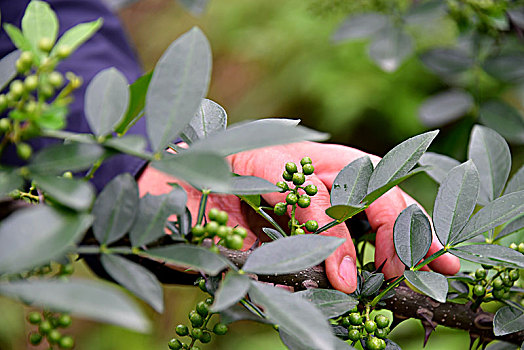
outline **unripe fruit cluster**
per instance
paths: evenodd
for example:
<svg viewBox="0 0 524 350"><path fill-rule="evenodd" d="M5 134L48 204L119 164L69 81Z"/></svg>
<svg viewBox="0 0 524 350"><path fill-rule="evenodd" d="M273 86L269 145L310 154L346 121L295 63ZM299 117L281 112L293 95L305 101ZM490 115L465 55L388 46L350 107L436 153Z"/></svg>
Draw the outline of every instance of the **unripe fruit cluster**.
<svg viewBox="0 0 524 350"><path fill-rule="evenodd" d="M219 210L213 207L208 213L208 222L204 225L197 225L192 228L193 242L198 243L207 237L212 239L216 236L220 239L218 244L220 244L230 249L238 250L242 248L244 239L247 237L247 230L244 228L239 226L235 227L231 227L227 226L228 218L228 214L224 211ZM214 244L211 249L218 253L218 248Z"/></svg>
<svg viewBox="0 0 524 350"><path fill-rule="evenodd" d="M292 182L295 188L290 188L287 182L283 181L276 182L276 186L280 188L282 193L288 192L285 202L280 202L275 205L274 210L274 214L281 216L286 214L288 209L288 205L295 209L296 207L305 208L309 207L311 203L311 197L315 195L318 191L317 187L312 183L302 187L306 180L306 176L314 174L314 167L311 158L305 156L300 162L302 169L301 173L298 170L298 166L293 162L289 162L285 164L285 169L282 175L283 179ZM288 222L293 234L304 234L305 230L301 227L305 227L309 232L315 232L318 228L318 223L311 219L302 225L292 220ZM302 194L298 191L301 190L306 193Z"/></svg>
<svg viewBox="0 0 524 350"><path fill-rule="evenodd" d="M492 287L492 294L495 299L501 300L510 298L510 289L520 277L519 271L516 269L512 269L508 268L503 270L500 274L493 279L491 283Z"/></svg>
<svg viewBox="0 0 524 350"><path fill-rule="evenodd" d="M389 327L390 321L385 315L379 314L375 315L374 320L370 318L365 319L365 317L359 313L357 308L355 307L348 316L342 318L341 322L343 326L348 328L348 337L353 343L365 339L366 349L373 350L382 350L386 348L386 344L384 339L386 339L390 331Z"/></svg>
<svg viewBox="0 0 524 350"><path fill-rule="evenodd" d="M209 311L209 307L213 304L213 298L209 297L204 300L197 303L195 309L190 311L188 317L191 324L191 329L187 326L183 324L180 324L175 327L176 334L180 337L189 337L192 339L189 343L194 345L191 346L175 338L171 339L168 344L169 349L174 350L184 349L193 350L201 349L194 344L197 340L204 344L209 343L212 338L212 333L218 335L222 335L226 334L228 330L227 325L220 323L215 324L212 329L206 327L213 314ZM206 292L205 281L202 277L196 282L202 290Z"/></svg>
<svg viewBox="0 0 524 350"><path fill-rule="evenodd" d="M35 346L39 345L43 341L44 337L50 345L57 345L62 349L71 349L74 345L74 339L70 336L61 334L61 332L56 328L68 328L72 323L71 315L65 314L53 314L46 312L42 315L41 313L35 311L28 314L27 319L29 323L38 327L37 331L31 332L28 338L29 343Z"/></svg>

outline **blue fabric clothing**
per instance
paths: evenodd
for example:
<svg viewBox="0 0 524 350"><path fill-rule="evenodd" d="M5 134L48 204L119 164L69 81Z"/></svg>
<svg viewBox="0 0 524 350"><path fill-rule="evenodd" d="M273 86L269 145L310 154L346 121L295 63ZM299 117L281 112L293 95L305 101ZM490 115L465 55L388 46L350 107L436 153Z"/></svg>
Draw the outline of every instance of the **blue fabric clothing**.
<svg viewBox="0 0 524 350"><path fill-rule="evenodd" d="M142 71L135 54L129 44L118 18L99 0L47 0L57 14L60 26L59 35L77 24L95 20L102 17L104 22L100 30L89 40L81 46L67 59L59 64L57 70L63 73L71 71L83 78L84 84L74 94L74 101L71 105L66 130L77 132L91 132L84 114L84 96L86 88L93 77L100 71L109 67L114 67L121 71L131 83L141 75ZM128 172L136 176L145 165L145 161L131 156L119 155L106 160L96 173L92 181L99 192L107 182L120 173ZM0 7L2 23L10 23L19 27L29 0L0 0ZM0 58L16 49L3 29L0 32ZM146 136L145 120L142 118L128 133ZM37 150L57 140L41 138L30 142L34 149ZM17 164L16 157L13 148L7 152L2 162Z"/></svg>

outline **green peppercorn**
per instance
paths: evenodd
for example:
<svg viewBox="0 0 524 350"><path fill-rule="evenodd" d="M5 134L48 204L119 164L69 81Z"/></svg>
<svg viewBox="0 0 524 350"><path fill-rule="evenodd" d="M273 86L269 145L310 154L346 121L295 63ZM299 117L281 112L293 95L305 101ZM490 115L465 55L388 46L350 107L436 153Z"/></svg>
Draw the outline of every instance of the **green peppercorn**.
<svg viewBox="0 0 524 350"><path fill-rule="evenodd" d="M202 317L197 311L193 310L194 311L191 311L189 315L189 319L193 327L200 327L203 325L204 321Z"/></svg>
<svg viewBox="0 0 524 350"><path fill-rule="evenodd" d="M191 337L195 339L200 339L203 333L202 329L198 328L193 328L191 331Z"/></svg>
<svg viewBox="0 0 524 350"><path fill-rule="evenodd" d="M298 228L295 230L295 234L297 235L301 235L305 234L305 232L302 228Z"/></svg>
<svg viewBox="0 0 524 350"><path fill-rule="evenodd" d="M214 221L209 221L205 226L205 231L211 236L213 236L217 234L219 228L219 224L218 223Z"/></svg>
<svg viewBox="0 0 524 350"><path fill-rule="evenodd" d="M219 211L216 217L215 221L217 222L221 225L226 225L228 221L229 217L228 218L228 213L224 211Z"/></svg>
<svg viewBox="0 0 524 350"><path fill-rule="evenodd" d="M301 166L303 166L307 164L312 164L312 161L310 157L303 157L300 162Z"/></svg>
<svg viewBox="0 0 524 350"><path fill-rule="evenodd" d="M42 319L42 317L40 313L38 312L30 312L27 318L29 322L30 323L36 325L41 323Z"/></svg>
<svg viewBox="0 0 524 350"><path fill-rule="evenodd" d="M227 248L235 250L240 250L243 246L243 238L237 235L233 234L228 236L227 235L225 242Z"/></svg>
<svg viewBox="0 0 524 350"><path fill-rule="evenodd" d="M196 307L196 311L203 317L205 317L208 315L209 311L208 305L203 301L202 301L198 303Z"/></svg>
<svg viewBox="0 0 524 350"><path fill-rule="evenodd" d="M223 239L227 237L230 233L230 231L227 226L219 226L219 227L216 234L219 238Z"/></svg>
<svg viewBox="0 0 524 350"><path fill-rule="evenodd" d="M216 254L220 254L220 250L217 246L213 244L210 248L209 246L209 251Z"/></svg>
<svg viewBox="0 0 524 350"><path fill-rule="evenodd" d="M294 185L299 186L303 184L304 184L305 180L305 175L302 173L294 173L292 176L292 181Z"/></svg>
<svg viewBox="0 0 524 350"><path fill-rule="evenodd" d="M29 334L29 340L30 344L35 345L35 346L39 344L42 340L43 337L42 336L40 333L33 332Z"/></svg>
<svg viewBox="0 0 524 350"><path fill-rule="evenodd" d="M317 186L316 186L313 184L308 184L304 189L304 190L309 196L313 196L317 194L318 190Z"/></svg>
<svg viewBox="0 0 524 350"><path fill-rule="evenodd" d="M298 201L298 197L295 193L291 192L286 197L286 201L289 205L293 205L297 203Z"/></svg>
<svg viewBox="0 0 524 350"><path fill-rule="evenodd" d="M55 92L55 91L52 85L48 83L44 83L40 85L39 90L39 92L43 98L49 98L53 96Z"/></svg>
<svg viewBox="0 0 524 350"><path fill-rule="evenodd" d="M297 203L299 207L304 208L310 207L309 206L311 202L311 198L306 194L300 196Z"/></svg>
<svg viewBox="0 0 524 350"><path fill-rule="evenodd" d="M215 208L211 208L208 213L208 219L211 221L215 221L219 213L219 209Z"/></svg>
<svg viewBox="0 0 524 350"><path fill-rule="evenodd" d="M342 326L347 327L351 326L351 324L349 319L346 315L346 317L343 317L341 321Z"/></svg>
<svg viewBox="0 0 524 350"><path fill-rule="evenodd" d="M504 284L501 278L499 277L498 277L494 279L492 283L493 288L497 290L501 290L504 286Z"/></svg>
<svg viewBox="0 0 524 350"><path fill-rule="evenodd" d="M214 298L213 297L210 297L206 298L204 302L208 305L212 305L214 301Z"/></svg>
<svg viewBox="0 0 524 350"><path fill-rule="evenodd" d="M360 339L361 335L360 331L356 329L352 329L348 331L348 338L352 341L358 341Z"/></svg>
<svg viewBox="0 0 524 350"><path fill-rule="evenodd" d="M38 329L41 334L46 334L50 332L53 328L51 324L48 320L45 320L41 322Z"/></svg>
<svg viewBox="0 0 524 350"><path fill-rule="evenodd" d="M364 324L364 326L365 330L369 333L373 333L377 328L377 324L373 321L371 320L367 320Z"/></svg>
<svg viewBox="0 0 524 350"><path fill-rule="evenodd" d="M56 54L59 59L63 59L69 57L72 52L72 48L67 45L61 45L56 48Z"/></svg>
<svg viewBox="0 0 524 350"><path fill-rule="evenodd" d="M224 335L227 333L228 329L227 325L222 323L218 323L214 325L213 332L218 335Z"/></svg>
<svg viewBox="0 0 524 350"><path fill-rule="evenodd" d="M202 343L209 343L211 340L211 333L204 331L199 339Z"/></svg>
<svg viewBox="0 0 524 350"><path fill-rule="evenodd" d="M504 289L494 289L492 292L494 298L501 300L504 299L505 292Z"/></svg>
<svg viewBox="0 0 524 350"><path fill-rule="evenodd" d="M47 37L42 37L38 42L38 49L44 52L49 52L53 48L53 44L54 44L53 40Z"/></svg>
<svg viewBox="0 0 524 350"><path fill-rule="evenodd" d="M189 330L187 326L182 324L180 324L176 326L175 331L177 335L182 336L187 336L189 334Z"/></svg>
<svg viewBox="0 0 524 350"><path fill-rule="evenodd" d="M297 165L293 162L289 162L285 164L285 169L288 173L293 174L297 172Z"/></svg>
<svg viewBox="0 0 524 350"><path fill-rule="evenodd" d="M387 338L388 334L387 328L377 328L374 333L375 337L382 339L383 339Z"/></svg>
<svg viewBox="0 0 524 350"><path fill-rule="evenodd" d="M290 172L284 171L282 175L283 179L287 181L291 181L293 178L293 174L288 173Z"/></svg>
<svg viewBox="0 0 524 350"><path fill-rule="evenodd" d="M504 272L501 276L501 278L505 286L510 287L512 287L514 283L513 282L509 276L510 275L506 272Z"/></svg>
<svg viewBox="0 0 524 350"><path fill-rule="evenodd" d="M60 332L58 330L54 329L51 329L46 336L49 343L51 344L55 344L59 342L62 336Z"/></svg>
<svg viewBox="0 0 524 350"><path fill-rule="evenodd" d="M62 314L58 319L58 321L57 322L59 327L65 328L69 327L72 323L72 319L70 315L66 314Z"/></svg>
<svg viewBox="0 0 524 350"><path fill-rule="evenodd" d="M349 318L350 323L355 326L361 325L363 320L361 314L357 312L353 312L355 313L352 313L348 316Z"/></svg>
<svg viewBox="0 0 524 350"><path fill-rule="evenodd" d="M486 270L482 269L484 268L480 268L475 271L475 278L479 280L486 278L487 274Z"/></svg>
<svg viewBox="0 0 524 350"><path fill-rule="evenodd" d="M169 349L174 350L178 350L182 349L182 344L178 339L174 338L170 340L168 344Z"/></svg>
<svg viewBox="0 0 524 350"><path fill-rule="evenodd" d="M289 191L289 187L287 183L283 181L280 181L276 183L276 186L280 188L281 189L280 192L282 193L287 191L288 189Z"/></svg>
<svg viewBox="0 0 524 350"><path fill-rule="evenodd" d="M197 283L199 287L203 292L207 292L206 284L206 280L202 277L197 280Z"/></svg>
<svg viewBox="0 0 524 350"><path fill-rule="evenodd" d="M54 71L49 74L48 79L49 82L53 87L58 88L62 87L62 86L64 83L64 79L61 73L59 72Z"/></svg>
<svg viewBox="0 0 524 350"><path fill-rule="evenodd" d="M26 77L24 81L24 87L26 91L30 92L34 90L38 87L38 77L35 75L30 75Z"/></svg>
<svg viewBox="0 0 524 350"><path fill-rule="evenodd" d="M310 175L314 173L314 166L311 164L305 164L302 168L304 174L306 175Z"/></svg>
<svg viewBox="0 0 524 350"><path fill-rule="evenodd" d="M379 314L375 316L375 323L376 323L378 328L381 329L388 327L389 323L389 319L385 315Z"/></svg>
<svg viewBox="0 0 524 350"><path fill-rule="evenodd" d="M24 86L24 84L19 80L14 80L10 85L10 92L14 99L15 98L16 99L23 95L24 91L25 91Z"/></svg>
<svg viewBox="0 0 524 350"><path fill-rule="evenodd" d="M60 339L59 344L60 348L66 349L70 349L74 347L74 339L70 336L64 336Z"/></svg>
<svg viewBox="0 0 524 350"><path fill-rule="evenodd" d="M34 54L30 51L23 51L20 55L19 60L23 66L27 69L31 67L33 63Z"/></svg>
<svg viewBox="0 0 524 350"><path fill-rule="evenodd" d="M318 228L318 222L314 220L308 220L305 224L305 228L310 232L315 232Z"/></svg>
<svg viewBox="0 0 524 350"><path fill-rule="evenodd" d="M385 344L384 340L375 337L371 337L371 336L367 338L366 343L366 349L371 350L380 350L385 349ZM384 343L384 347L382 347L382 343Z"/></svg>
<svg viewBox="0 0 524 350"><path fill-rule="evenodd" d="M234 234L232 235L237 235L244 239L245 238L247 237L247 230L245 228L238 226L234 228L232 232Z"/></svg>
<svg viewBox="0 0 524 350"><path fill-rule="evenodd" d="M520 276L518 270L512 270L509 272L509 276L510 280L515 281L517 281L518 280Z"/></svg>
<svg viewBox="0 0 524 350"><path fill-rule="evenodd" d="M485 287L482 285L476 284L473 289L473 294L478 297L484 296L486 291Z"/></svg>
<svg viewBox="0 0 524 350"><path fill-rule="evenodd" d="M195 237L199 237L204 235L206 231L204 227L201 225L197 225L193 227L191 231L192 231L192 235Z"/></svg>
<svg viewBox="0 0 524 350"><path fill-rule="evenodd" d="M281 202L280 202L276 204L274 208L274 213L277 215L281 216L286 214L287 210L287 203Z"/></svg>

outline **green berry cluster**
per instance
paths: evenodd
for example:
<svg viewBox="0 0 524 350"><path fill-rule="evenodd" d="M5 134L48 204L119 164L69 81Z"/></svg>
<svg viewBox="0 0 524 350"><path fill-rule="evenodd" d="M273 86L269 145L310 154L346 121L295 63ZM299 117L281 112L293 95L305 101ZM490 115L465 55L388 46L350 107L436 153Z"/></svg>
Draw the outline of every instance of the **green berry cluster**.
<svg viewBox="0 0 524 350"><path fill-rule="evenodd" d="M35 311L28 314L27 319L29 323L38 327L36 331L32 331L29 335L28 339L29 343L35 346L39 345L45 338L47 341L50 350L55 348L66 349L70 349L74 347L74 339L70 336L66 335L62 335L58 328L67 328L73 323L70 315L66 314L46 312L41 313Z"/></svg>
<svg viewBox="0 0 524 350"><path fill-rule="evenodd" d="M519 280L520 275L518 270L506 268L506 269L500 271L496 274L491 283L492 289L492 294L495 299L501 300L510 298L510 290L513 286L517 280Z"/></svg>
<svg viewBox="0 0 524 350"><path fill-rule="evenodd" d="M15 64L16 70L19 77L11 82L8 89L4 94L0 94L0 114L7 110L7 117L0 120L0 133L5 138L4 142L15 143L18 156L22 159L28 159L32 154L32 147L24 141L39 134L39 129L60 129L64 127L67 110L66 106L71 102L71 93L82 85L82 79L71 72L66 73L65 77L59 72L55 70L56 65L71 54L71 49L65 45L53 48L54 44L49 38L42 38L38 44L39 51L38 55L30 50L22 51ZM49 102L55 96L54 100Z"/></svg>
<svg viewBox="0 0 524 350"><path fill-rule="evenodd" d="M247 230L244 228L239 226L235 227L231 227L227 226L228 219L228 214L224 211L219 210L215 208L211 208L208 213L208 222L204 225L195 225L192 229L193 242L198 244L206 238L211 238L212 240L215 236L219 238L218 244L222 245L230 249L238 250L242 248L244 240L247 236ZM217 253L219 252L217 245L212 245L211 250Z"/></svg>
<svg viewBox="0 0 524 350"><path fill-rule="evenodd" d="M197 303L194 309L189 312L188 319L191 326L180 324L175 327L175 333L180 337L189 337L189 341L184 342L176 338L171 339L168 344L169 349L174 350L186 349L191 350L200 350L200 347L194 344L198 341L203 344L207 344L211 341L213 332L216 335L223 335L227 333L228 329L227 325L219 322L212 327L208 327L209 322L214 313L210 312L209 308L213 302L213 297L209 297L204 300ZM206 292L205 280L202 278L197 281L197 283L200 289Z"/></svg>
<svg viewBox="0 0 524 350"><path fill-rule="evenodd" d="M301 208L306 208L310 206L311 202L311 197L317 194L318 190L314 184L309 184L302 187L306 180L306 176L314 174L314 167L310 157L303 157L300 162L302 170L300 173L297 166L294 162L289 162L285 164L285 169L282 176L285 181L279 181L276 185L281 189L281 193L288 193L285 202L279 202L274 207L274 213L281 216L286 214L288 209L288 205L291 206L291 210L292 214L289 223L292 235L301 234L305 233L304 228L311 233L318 229L318 224L315 220L310 220L301 225L294 217L297 206ZM291 188L286 181L291 182L295 186Z"/></svg>
<svg viewBox="0 0 524 350"><path fill-rule="evenodd" d="M348 313L350 314L340 320L341 325L348 328L348 338L354 343L361 340L365 340L366 349L371 350L382 350L386 348L386 343L384 339L386 339L390 331L389 327L390 323L388 317L382 314L378 314L372 319L369 315L361 314L356 307Z"/></svg>
<svg viewBox="0 0 524 350"><path fill-rule="evenodd" d="M473 299L479 302L488 301L495 299L500 300L506 300L510 298L510 290L519 279L520 275L518 269L504 268L499 268L483 265L483 267L476 270L473 275L476 280L472 286L472 291ZM488 275L488 270L494 269L495 273L490 278Z"/></svg>

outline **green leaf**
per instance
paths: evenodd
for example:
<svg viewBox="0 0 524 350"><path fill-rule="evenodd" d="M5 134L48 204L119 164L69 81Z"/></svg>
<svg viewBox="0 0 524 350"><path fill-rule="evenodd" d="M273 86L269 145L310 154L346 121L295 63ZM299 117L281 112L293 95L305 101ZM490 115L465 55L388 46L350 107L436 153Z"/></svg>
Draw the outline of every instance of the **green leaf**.
<svg viewBox="0 0 524 350"><path fill-rule="evenodd" d="M201 15L205 10L209 1L210 0L179 0L179 1L183 6L187 8L188 11L195 15Z"/></svg>
<svg viewBox="0 0 524 350"><path fill-rule="evenodd" d="M154 71L152 71L138 78L133 84L129 85L129 102L127 110L123 118L119 122L115 129L116 132L122 134L140 118L141 113L144 109L147 91Z"/></svg>
<svg viewBox="0 0 524 350"><path fill-rule="evenodd" d="M66 119L69 112L68 108L65 106L52 105L44 109L41 115L35 122L38 126L44 129L59 130L65 127L66 123Z"/></svg>
<svg viewBox="0 0 524 350"><path fill-rule="evenodd" d="M460 162L453 158L443 155L431 152L425 152L419 160L419 165L427 167L426 172L429 176L439 184L443 182L446 176L451 169L461 164Z"/></svg>
<svg viewBox="0 0 524 350"><path fill-rule="evenodd" d="M39 205L17 211L1 222L0 229L0 273L18 273L46 263L53 259L61 256L78 241L91 225L92 217L86 214L78 214L71 212L66 212L43 205Z"/></svg>
<svg viewBox="0 0 524 350"><path fill-rule="evenodd" d="M366 38L372 36L384 27L389 21L386 16L378 13L366 13L349 16L337 30L331 39L336 42L348 40Z"/></svg>
<svg viewBox="0 0 524 350"><path fill-rule="evenodd" d="M500 336L520 331L524 329L524 312L520 309L513 307L509 306L505 306L497 310L493 322L493 331L496 336Z"/></svg>
<svg viewBox="0 0 524 350"><path fill-rule="evenodd" d="M520 53L512 53L497 56L486 59L483 66L484 70L495 78L505 83L516 84L524 81L524 66L522 63L524 59L524 55Z"/></svg>
<svg viewBox="0 0 524 350"><path fill-rule="evenodd" d="M371 176L368 186L368 195L382 187L408 174L411 169L415 166L422 155L427 149L439 131L431 131L413 137L401 143L388 152L376 166Z"/></svg>
<svg viewBox="0 0 524 350"><path fill-rule="evenodd" d="M116 68L112 67L101 71L93 78L87 87L85 95L85 103L84 108L87 121L94 134L98 136L103 136L111 133L128 108L129 96L128 86L126 77L119 71Z"/></svg>
<svg viewBox="0 0 524 350"><path fill-rule="evenodd" d="M34 0L29 3L22 19L21 25L24 36L30 43L33 49L37 52L39 52L38 44L40 39L45 38L49 39L54 45L58 32L58 20L56 15L47 2Z"/></svg>
<svg viewBox="0 0 524 350"><path fill-rule="evenodd" d="M365 205L352 206L346 205L335 205L326 209L325 213L330 217L340 222L342 222L352 217L358 213L366 209L368 207Z"/></svg>
<svg viewBox="0 0 524 350"><path fill-rule="evenodd" d="M14 170L4 169L0 171L0 198L5 197L12 191L20 188L23 184L23 178Z"/></svg>
<svg viewBox="0 0 524 350"><path fill-rule="evenodd" d="M524 190L524 166L522 166L512 177L508 183L506 188L504 192L504 194L508 194L510 193L519 191Z"/></svg>
<svg viewBox="0 0 524 350"><path fill-rule="evenodd" d="M215 153L211 152L195 152L183 152L176 155L166 154L163 159L151 163L152 166L157 169L189 183L199 189L209 189L216 192L225 192L229 191L231 187L232 177L228 163L221 157Z"/></svg>
<svg viewBox="0 0 524 350"><path fill-rule="evenodd" d="M16 62L20 56L20 50L15 50L3 57L0 61L0 91L4 89L7 85L17 74L15 66Z"/></svg>
<svg viewBox="0 0 524 350"><path fill-rule="evenodd" d="M438 301L445 304L448 288L448 282L445 276L434 272L426 271L416 271L406 270L404 273L405 278L414 286L418 289L425 294Z"/></svg>
<svg viewBox="0 0 524 350"><path fill-rule="evenodd" d="M384 281L384 274L380 273L373 273L364 281L360 294L365 297L369 297L373 295L378 292Z"/></svg>
<svg viewBox="0 0 524 350"><path fill-rule="evenodd" d="M324 315L325 318L333 318L343 314L350 310L355 306L358 305L358 300L349 295L333 289L309 289L295 293L295 295L305 299L316 306Z"/></svg>
<svg viewBox="0 0 524 350"><path fill-rule="evenodd" d="M203 99L196 114L187 126L182 132L181 137L186 143L191 144L199 139L205 138L212 134L226 129L227 121L227 112L217 103L208 99Z"/></svg>
<svg viewBox="0 0 524 350"><path fill-rule="evenodd" d="M6 32L15 46L21 51L31 51L32 49L31 44L18 28L8 23L4 23L3 27Z"/></svg>
<svg viewBox="0 0 524 350"><path fill-rule="evenodd" d="M54 47L51 52L52 56L56 55L56 51L61 47L66 47L70 48L73 53L77 48L94 35L103 24L103 18L96 19L98 20L79 24L66 31L59 39Z"/></svg>
<svg viewBox="0 0 524 350"><path fill-rule="evenodd" d="M496 198L501 194L509 175L511 168L511 154L508 146L505 140L498 134L494 131L486 127L475 125L472 130L468 150L468 158L473 160L479 172L480 183L479 204L484 205Z"/></svg>
<svg viewBox="0 0 524 350"><path fill-rule="evenodd" d="M261 206L261 196L259 195L239 195L238 197L249 205L256 208Z"/></svg>
<svg viewBox="0 0 524 350"><path fill-rule="evenodd" d="M478 172L473 162L470 160L460 165L455 167L451 170L443 181L438 191L434 206L433 217L433 221L437 237L444 246L451 240L464 228L475 208L478 199L480 182Z"/></svg>
<svg viewBox="0 0 524 350"><path fill-rule="evenodd" d="M145 149L147 145L147 141L145 139L142 135L133 134L129 134L121 137L115 138L111 138L105 141L103 145L114 150L124 153L147 159L152 158L150 154L145 152Z"/></svg>
<svg viewBox="0 0 524 350"><path fill-rule="evenodd" d="M180 187L176 187L170 193L157 196L147 194L139 200L138 215L130 231L130 238L131 244L135 247L144 245L162 237L165 233L166 222L169 216L174 214L183 215L185 211L185 207L187 200L187 193Z"/></svg>
<svg viewBox="0 0 524 350"><path fill-rule="evenodd" d="M446 4L439 0L428 0L421 2L416 2L411 5L404 18L407 24L419 24L423 25L431 21L441 18L447 14L446 12L447 8Z"/></svg>
<svg viewBox="0 0 524 350"><path fill-rule="evenodd" d="M505 195L488 204L474 215L469 221L460 233L449 240L449 244L457 244L467 240L494 228L515 217L519 216L524 213L524 191L520 191Z"/></svg>
<svg viewBox="0 0 524 350"><path fill-rule="evenodd" d="M95 237L101 244L110 244L118 240L125 235L134 223L138 206L138 187L133 177L127 173L119 175L108 183L99 195L94 204L92 212L94 216L93 231Z"/></svg>
<svg viewBox="0 0 524 350"><path fill-rule="evenodd" d="M167 262L182 266L188 266L213 276L216 275L228 266L228 261L223 257L204 248L197 246L185 244L178 244L176 245L166 246L158 248L154 248L147 251L145 255L161 259Z"/></svg>
<svg viewBox="0 0 524 350"><path fill-rule="evenodd" d="M42 174L61 174L66 171L79 171L87 169L106 154L103 148L95 144L67 143L69 144L57 144L45 148L36 154L29 165L29 171Z"/></svg>
<svg viewBox="0 0 524 350"><path fill-rule="evenodd" d="M271 242L265 244L253 251L247 259L242 269L247 273L264 274L276 274L293 273L318 264L323 261L341 245L346 240L338 238L318 235L298 235L284 238Z"/></svg>
<svg viewBox="0 0 524 350"><path fill-rule="evenodd" d="M517 268L524 269L524 255L516 250L507 247L491 244L479 244L477 245L468 245L450 249L449 252L454 255L465 260L476 262L482 264L502 266L510 268Z"/></svg>
<svg viewBox="0 0 524 350"><path fill-rule="evenodd" d="M250 286L250 279L248 276L239 274L234 271L229 271L226 275L215 295L214 302L210 309L214 312L222 311L234 305L247 294Z"/></svg>
<svg viewBox="0 0 524 350"><path fill-rule="evenodd" d="M480 120L483 124L499 133L507 140L511 143L520 144L524 144L524 119L520 112L512 106L501 100L491 100L482 104L479 111L480 115Z"/></svg>
<svg viewBox="0 0 524 350"><path fill-rule="evenodd" d="M270 228L265 227L261 229L267 236L273 240L281 239L282 238L287 237L277 230Z"/></svg>
<svg viewBox="0 0 524 350"><path fill-rule="evenodd" d="M365 156L350 163L339 172L333 182L330 194L331 205L333 206L343 204L341 205L357 206L366 195L368 183L373 170L373 165L369 157Z"/></svg>
<svg viewBox="0 0 524 350"><path fill-rule="evenodd" d="M149 139L155 151L160 151L177 137L185 128L195 114L203 98L207 92L211 71L211 50L207 39L200 29L195 27L174 41L164 53L156 65L147 94L145 112Z"/></svg>
<svg viewBox="0 0 524 350"><path fill-rule="evenodd" d="M226 193L240 195L251 195L268 193L279 192L281 189L272 183L262 178L254 176L233 176L231 180L231 188L227 191L223 193Z"/></svg>
<svg viewBox="0 0 524 350"><path fill-rule="evenodd" d="M511 19L512 23L521 28L524 28L524 8L522 7L518 7L516 8L507 10L508 17Z"/></svg>
<svg viewBox="0 0 524 350"><path fill-rule="evenodd" d="M238 123L223 131L217 132L204 139L201 139L193 143L188 152L201 151L215 152L219 154L225 156L244 151L263 147L298 142L307 140L312 141L319 141L327 139L328 135L300 126L293 125L286 119L282 120L276 119L263 119L254 121Z"/></svg>
<svg viewBox="0 0 524 350"><path fill-rule="evenodd" d="M445 125L465 115L473 106L473 97L466 91L454 89L431 96L422 103L419 110L419 116L423 124L429 127L436 127Z"/></svg>
<svg viewBox="0 0 524 350"><path fill-rule="evenodd" d="M420 58L424 65L436 74L446 77L461 73L467 70L473 66L474 61L467 53L462 50L454 48L436 48L427 51L422 54Z"/></svg>
<svg viewBox="0 0 524 350"><path fill-rule="evenodd" d="M412 204L401 212L395 222L393 231L394 235L394 242L395 250L399 258L406 266L411 267L415 266L425 256L428 251L432 241L432 235L431 226L428 219L417 204Z"/></svg>
<svg viewBox="0 0 524 350"><path fill-rule="evenodd" d="M303 343L316 349L334 349L334 338L329 325L320 311L310 303L302 298L297 297L281 288L269 286L252 280L249 294L255 304L262 306L266 315L274 324L278 324L280 329L298 339Z"/></svg>
<svg viewBox="0 0 524 350"><path fill-rule="evenodd" d="M369 193L369 186L368 189L368 193L362 202L369 206L373 202L392 188L414 175L418 174L418 173L426 171L428 169L425 167L419 167L413 170L412 170L405 175L389 182L373 191Z"/></svg>
<svg viewBox="0 0 524 350"><path fill-rule="evenodd" d="M108 254L101 254L101 262L106 272L119 284L147 303L155 310L160 313L164 311L163 292L162 286L154 274L142 266L120 256Z"/></svg>
<svg viewBox="0 0 524 350"><path fill-rule="evenodd" d="M42 175L34 174L33 179L36 183L37 187L45 193L45 197L49 197L52 198L63 205L78 211L85 211L89 209L95 197L95 191L93 186L87 181L80 179L70 179L53 175Z"/></svg>
<svg viewBox="0 0 524 350"><path fill-rule="evenodd" d="M375 36L368 48L368 53L371 59L385 72L394 72L413 51L413 43L411 37L398 27L386 26Z"/></svg>
<svg viewBox="0 0 524 350"><path fill-rule="evenodd" d="M73 314L77 316L102 322L109 323L141 332L148 332L151 327L146 317L134 302L124 293L114 287L99 282L83 280L74 280L67 282L55 280L35 280L29 281L28 280L0 284L0 294L11 297L20 299L32 305Z"/></svg>
<svg viewBox="0 0 524 350"><path fill-rule="evenodd" d="M509 235L516 233L521 230L524 229L524 215L523 215L511 221L497 234L496 239L497 240L498 240Z"/></svg>

